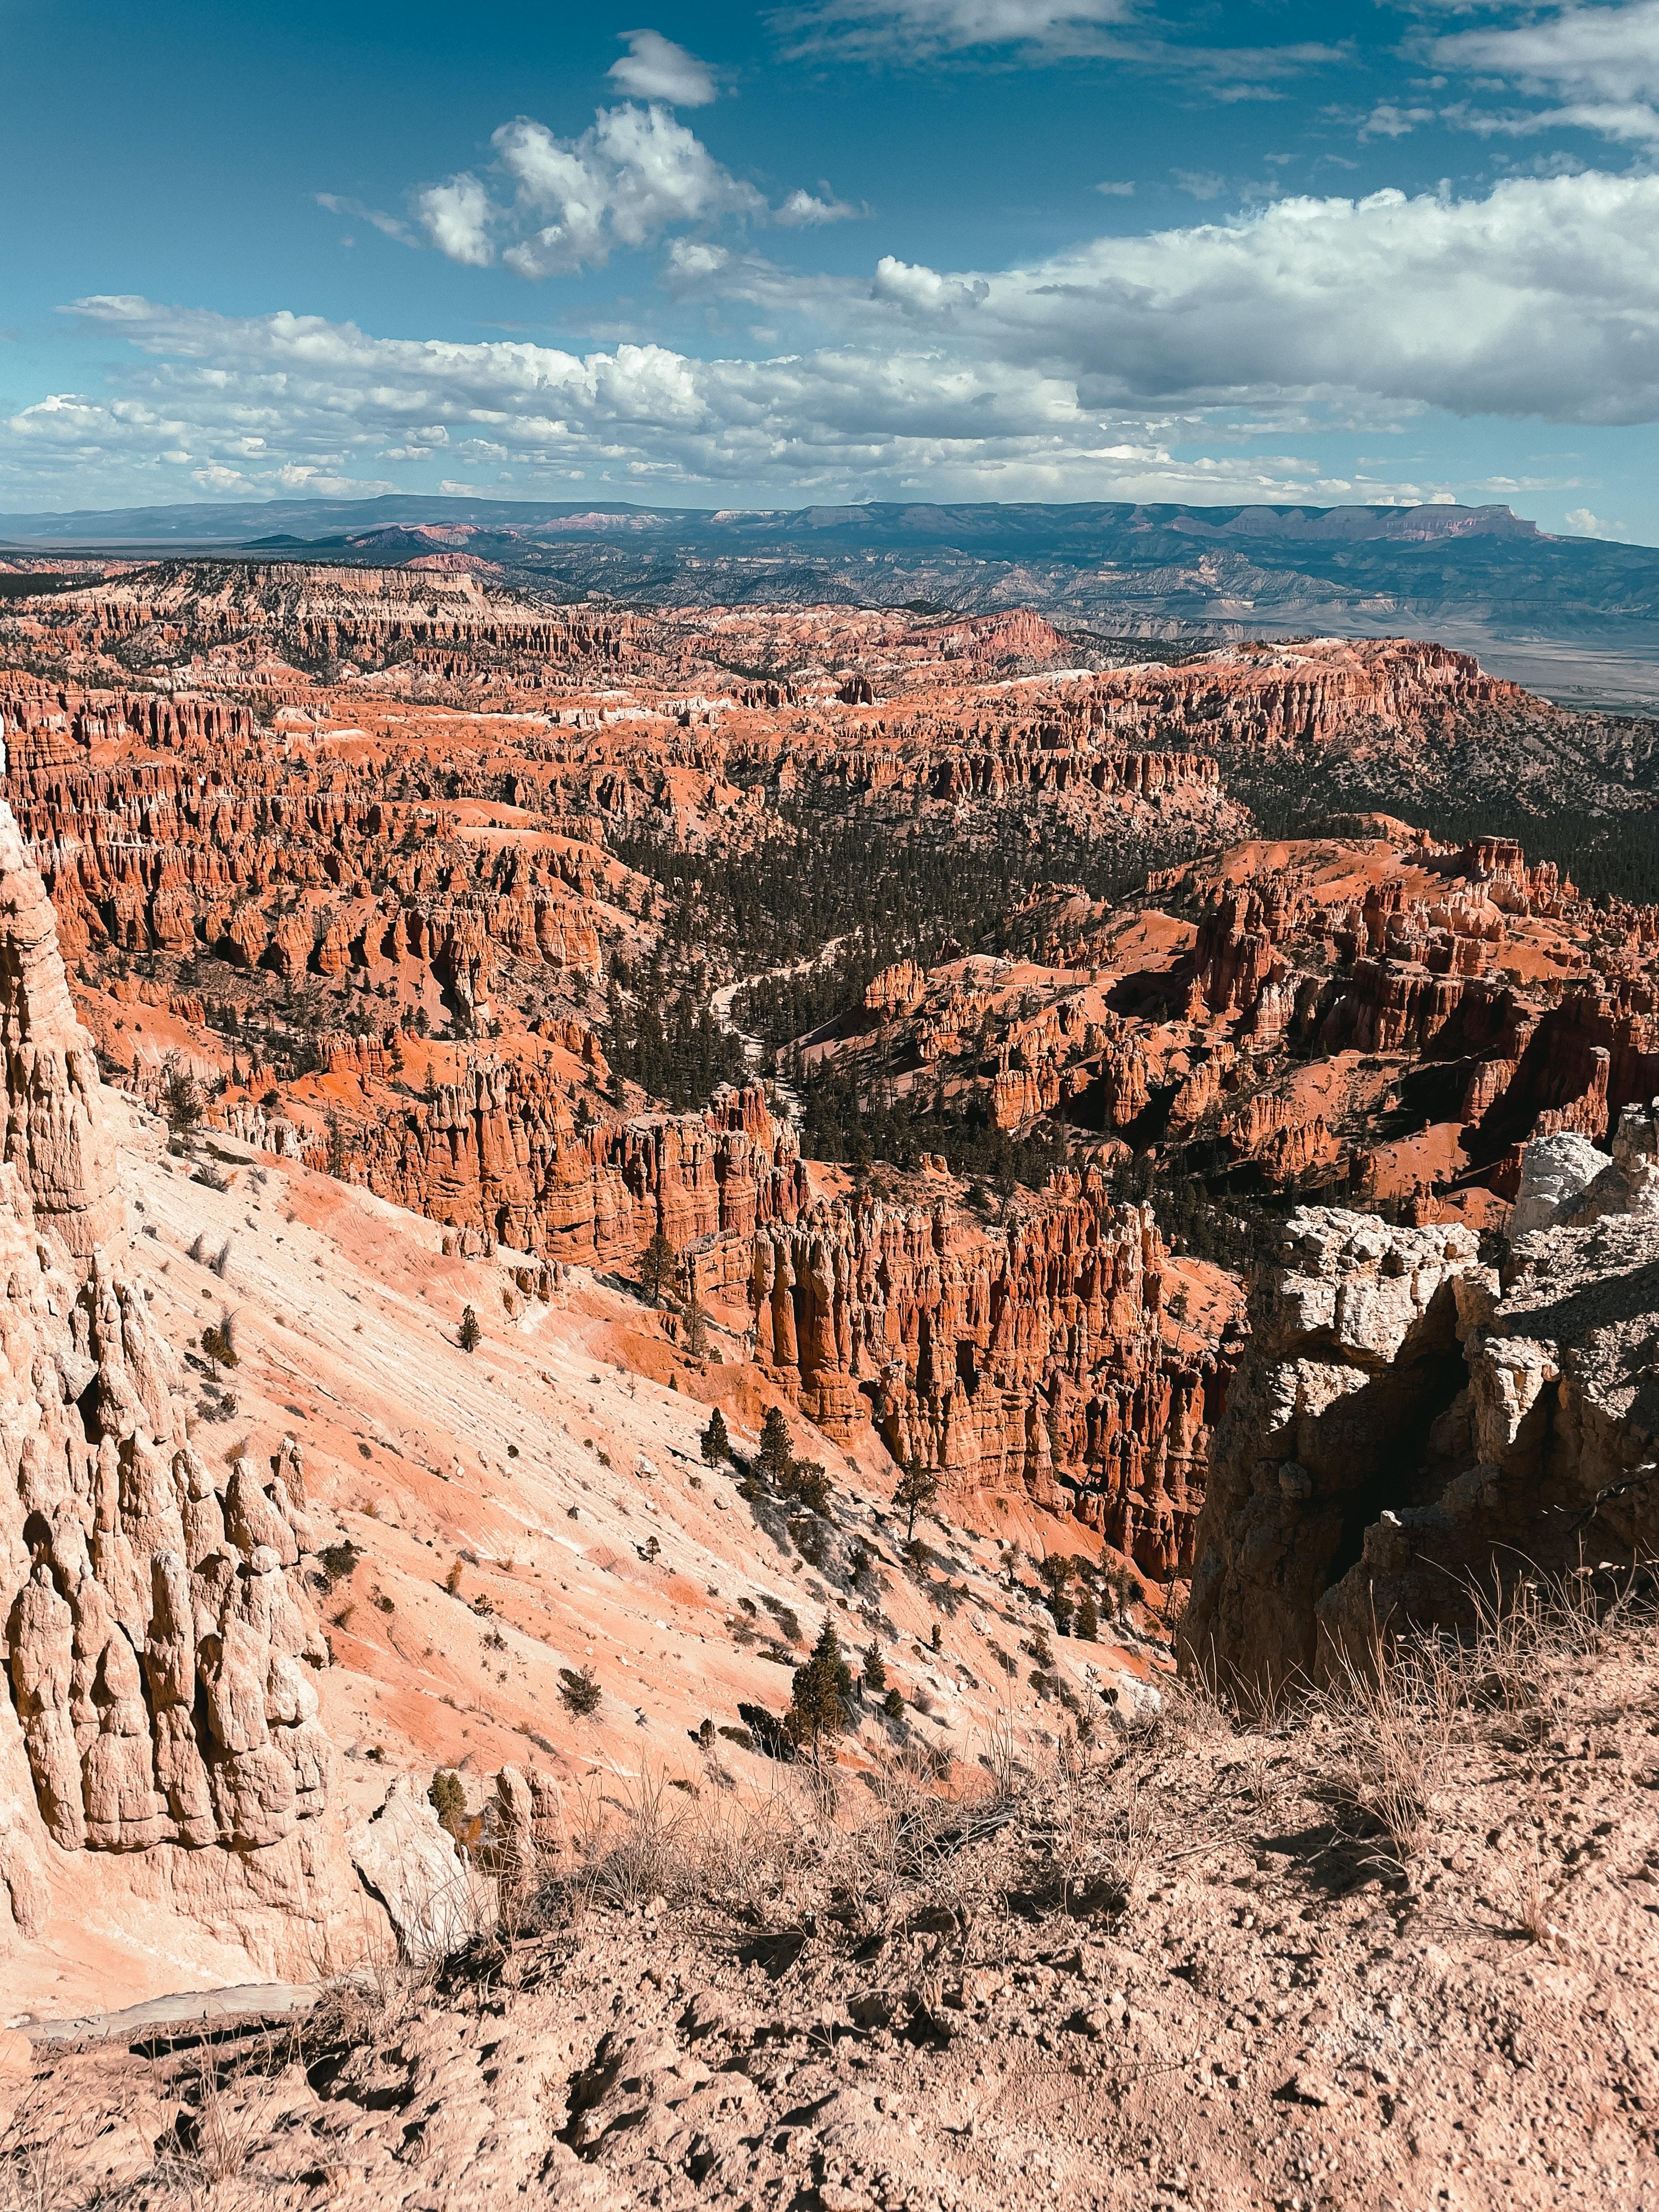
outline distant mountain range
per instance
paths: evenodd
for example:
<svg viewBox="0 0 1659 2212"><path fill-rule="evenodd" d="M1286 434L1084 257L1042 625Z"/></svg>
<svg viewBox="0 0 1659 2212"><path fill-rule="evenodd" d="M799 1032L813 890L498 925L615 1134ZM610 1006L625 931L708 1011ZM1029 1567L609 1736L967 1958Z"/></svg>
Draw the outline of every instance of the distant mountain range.
<svg viewBox="0 0 1659 2212"><path fill-rule="evenodd" d="M718 510L393 494L361 501L287 500L0 517L0 544L31 556L89 548L135 556L194 551L386 564L448 556L557 599L606 596L656 605L767 603L918 604L939 611L1032 605L1060 624L1141 638L1255 634L1427 635L1478 652L1494 667L1559 694L1624 702L1659 696L1659 549L1549 536L1504 507L1193 507L1116 503L878 503L781 509Z"/></svg>

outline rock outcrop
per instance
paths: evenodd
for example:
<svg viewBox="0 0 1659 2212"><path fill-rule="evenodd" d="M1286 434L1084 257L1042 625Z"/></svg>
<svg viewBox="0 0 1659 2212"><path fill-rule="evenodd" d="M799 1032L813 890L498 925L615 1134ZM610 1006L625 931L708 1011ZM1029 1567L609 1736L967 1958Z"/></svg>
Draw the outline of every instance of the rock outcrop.
<svg viewBox="0 0 1659 2212"><path fill-rule="evenodd" d="M1659 1535L1659 1406L1651 1360L1659 1321L1659 1110L1632 1107L1623 1113L1611 1158L1556 1135L1529 1146L1522 1164L1522 1201L1500 1279L1462 1226L1401 1231L1354 1215L1309 1208L1291 1217L1277 1261L1263 1269L1251 1293L1252 1340L1218 1438L1182 1645L1185 1662L1260 1692L1365 1656L1379 1638L1410 1627L1467 1628L1476 1588L1494 1601L1522 1575L1650 1558Z"/></svg>
<svg viewBox="0 0 1659 2212"><path fill-rule="evenodd" d="M112 1149L96 1103L100 1078L94 1046L76 1019L55 935L55 917L41 878L28 860L10 808L0 801L0 1053L3 1053L6 1118L4 1157L27 1188L33 1220L58 1241L77 1268L88 1264L98 1244L119 1234L123 1220Z"/></svg>

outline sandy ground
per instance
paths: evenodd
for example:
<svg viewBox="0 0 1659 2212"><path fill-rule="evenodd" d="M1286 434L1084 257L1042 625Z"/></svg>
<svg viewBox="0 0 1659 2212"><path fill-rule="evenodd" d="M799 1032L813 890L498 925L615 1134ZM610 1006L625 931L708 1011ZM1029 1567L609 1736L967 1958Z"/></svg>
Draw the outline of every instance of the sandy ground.
<svg viewBox="0 0 1659 2212"><path fill-rule="evenodd" d="M1494 1696L1488 1655L1443 1699L1320 1709L1250 1729L1195 1699L1172 1700L1150 1727L1063 1761L1024 1757L939 1789L896 1764L829 1795L794 1768L767 1795L714 1790L673 1814L618 1790L605 1834L548 1861L535 1896L431 1974L390 1975L311 2017L206 2040L196 2030L55 2053L0 2051L12 2117L0 2171L53 2205L231 2208L775 2207L798 2212L933 2212L1051 2204L1111 2212L1420 2212L1659 2206L1659 2057L1653 1993L1659 1960L1659 1662L1650 1618L1512 1656ZM1389 1829L1364 1808L1404 1771L1418 1794L1409 1817Z"/></svg>

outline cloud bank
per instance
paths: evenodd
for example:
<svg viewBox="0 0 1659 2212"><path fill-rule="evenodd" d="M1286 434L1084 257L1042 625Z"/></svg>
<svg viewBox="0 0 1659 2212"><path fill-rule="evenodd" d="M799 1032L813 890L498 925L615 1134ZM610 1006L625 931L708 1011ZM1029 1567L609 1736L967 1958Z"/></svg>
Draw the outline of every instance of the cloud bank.
<svg viewBox="0 0 1659 2212"><path fill-rule="evenodd" d="M930 485L945 496L1377 497L1388 485L1338 483L1284 453L1263 459L1251 445L1361 422L1382 430L1426 408L1589 424L1644 423L1659 416L1659 178L1593 175L1509 181L1479 200L1382 192L1361 199L1284 199L1248 219L1097 240L1070 253L1002 271L938 270L887 256L867 281L810 279L696 241L674 240L675 283L823 325L824 342L763 358L695 359L662 345L622 344L583 354L526 342L382 338L348 324L289 313L238 318L117 296L79 301L76 311L124 344L106 392L54 394L0 425L0 466L20 492L76 476L158 497L166 484L246 491L294 481L377 482L389 465L428 461L527 491L599 474L644 485L851 490ZM538 254L569 254L658 223L669 198L612 199L599 228L581 229L567 194ZM461 246L475 234L475 209L462 198L446 211ZM527 135L507 143L531 179L546 149ZM1176 462L1171 450L1200 442L1212 459Z"/></svg>

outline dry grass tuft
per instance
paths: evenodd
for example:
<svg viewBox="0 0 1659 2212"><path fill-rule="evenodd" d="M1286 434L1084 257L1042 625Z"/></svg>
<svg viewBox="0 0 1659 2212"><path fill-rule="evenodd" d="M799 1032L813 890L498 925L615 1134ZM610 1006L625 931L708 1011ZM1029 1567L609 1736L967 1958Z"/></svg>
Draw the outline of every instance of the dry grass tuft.
<svg viewBox="0 0 1659 2212"><path fill-rule="evenodd" d="M1435 1832L1437 1814L1450 1780L1459 1702L1458 1671L1439 1644L1380 1640L1361 1662L1340 1652L1332 1686L1312 1702L1312 1715L1330 1723L1334 1755L1331 1783L1337 1802L1368 1832L1385 1842L1393 1870L1401 1875L1424 1852Z"/></svg>

